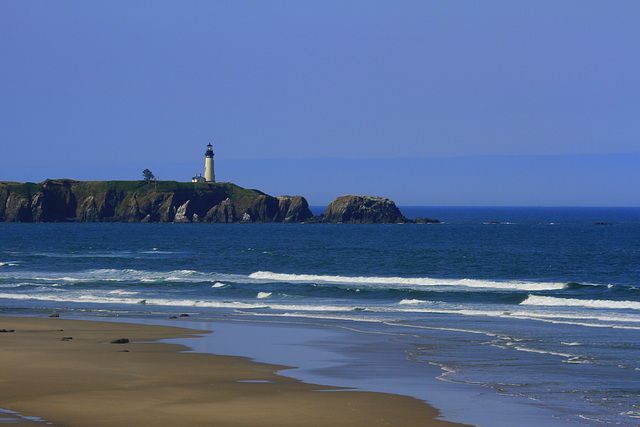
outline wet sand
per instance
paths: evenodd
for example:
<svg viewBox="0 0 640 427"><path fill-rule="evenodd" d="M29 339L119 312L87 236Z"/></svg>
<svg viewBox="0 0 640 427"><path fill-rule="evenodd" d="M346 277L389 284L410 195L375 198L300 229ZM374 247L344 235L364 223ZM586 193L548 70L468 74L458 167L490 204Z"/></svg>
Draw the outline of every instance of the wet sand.
<svg viewBox="0 0 640 427"><path fill-rule="evenodd" d="M435 409L417 399L390 394L354 391L305 383L275 373L287 367L253 362L241 357L179 352L188 349L178 345L152 342L157 340L190 336L209 332L163 326L72 320L56 318L20 318L0 317L0 330L12 330L16 332L0 332L0 408L17 412L25 417L38 417L47 422L62 426L195 426L199 425L244 426L332 426L339 425L362 426L384 425L399 426L449 426L460 425L435 419L439 414ZM110 343L119 338L128 338L130 342L125 344ZM33 426L44 423L32 421Z"/></svg>

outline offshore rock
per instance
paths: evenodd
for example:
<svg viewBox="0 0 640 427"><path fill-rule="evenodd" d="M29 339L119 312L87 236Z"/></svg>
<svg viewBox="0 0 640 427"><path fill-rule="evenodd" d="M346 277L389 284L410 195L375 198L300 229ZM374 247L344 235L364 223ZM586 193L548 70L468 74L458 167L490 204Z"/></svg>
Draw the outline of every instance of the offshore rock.
<svg viewBox="0 0 640 427"><path fill-rule="evenodd" d="M279 219L283 222L287 223L292 222L304 222L314 217L305 198L301 196L278 196L279 214Z"/></svg>
<svg viewBox="0 0 640 427"><path fill-rule="evenodd" d="M380 197L353 195L345 195L339 197L329 204L326 210L323 222L336 223L408 223L412 221L404 217L393 201L387 198Z"/></svg>
<svg viewBox="0 0 640 427"><path fill-rule="evenodd" d="M415 223L418 224L432 224L430 223L436 224L441 223L441 221L437 219L431 218L426 218L416 217L415 219Z"/></svg>

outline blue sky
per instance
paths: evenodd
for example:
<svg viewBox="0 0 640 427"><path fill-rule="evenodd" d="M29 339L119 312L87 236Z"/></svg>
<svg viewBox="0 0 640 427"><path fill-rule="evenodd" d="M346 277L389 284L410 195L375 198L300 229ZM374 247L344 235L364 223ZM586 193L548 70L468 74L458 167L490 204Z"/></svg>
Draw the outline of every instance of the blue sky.
<svg viewBox="0 0 640 427"><path fill-rule="evenodd" d="M217 179L274 194L301 194L317 206L345 193L383 195L402 205L493 205L640 206L640 1L266 1L254 1L55 1L0 1L0 180L33 181L63 177L83 180L140 179L146 167L161 179L187 181L195 172L203 172L205 145L214 143Z"/></svg>

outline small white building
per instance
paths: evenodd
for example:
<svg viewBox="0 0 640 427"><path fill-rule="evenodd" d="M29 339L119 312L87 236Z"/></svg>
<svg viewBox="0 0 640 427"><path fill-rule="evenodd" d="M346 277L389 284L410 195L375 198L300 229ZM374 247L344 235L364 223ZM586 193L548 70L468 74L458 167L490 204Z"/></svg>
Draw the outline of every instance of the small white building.
<svg viewBox="0 0 640 427"><path fill-rule="evenodd" d="M194 182L206 182L205 178L200 174L196 174L192 179L191 181Z"/></svg>

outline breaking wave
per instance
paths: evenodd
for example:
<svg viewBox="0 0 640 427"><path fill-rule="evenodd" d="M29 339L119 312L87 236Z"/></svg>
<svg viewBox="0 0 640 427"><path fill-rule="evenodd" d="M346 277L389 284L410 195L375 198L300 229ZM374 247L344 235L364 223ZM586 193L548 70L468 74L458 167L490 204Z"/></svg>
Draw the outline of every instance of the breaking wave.
<svg viewBox="0 0 640 427"><path fill-rule="evenodd" d="M151 271L132 269L93 269L80 271L60 273L56 272L48 272L24 271L16 273L4 273L0 278L25 280L26 279L42 282L57 282L76 283L99 282L134 282L149 283L172 282L188 283L209 282L215 283L222 279L246 281L246 276L236 275L229 275L191 270Z"/></svg>
<svg viewBox="0 0 640 427"><path fill-rule="evenodd" d="M259 271L249 275L249 279L283 282L303 282L349 284L380 286L408 287L443 287L484 288L489 289L538 291L543 290L557 290L566 288L566 283L546 282L504 281L479 280L475 279L445 279L423 278L381 277L365 277L361 276L355 277L348 276L326 275L289 274L264 271Z"/></svg>
<svg viewBox="0 0 640 427"><path fill-rule="evenodd" d="M26 300L39 301L49 301L69 303L82 303L111 304L180 307L221 308L240 309L266 309L290 311L317 312L339 312L362 311L362 307L328 305L301 305L250 303L238 301L215 301L180 299L154 298L145 298L147 299L133 298L119 297L85 294L64 296L59 294L42 294L38 295L30 294L14 294L0 293L0 299Z"/></svg>
<svg viewBox="0 0 640 427"><path fill-rule="evenodd" d="M604 300L582 299L561 298L544 296L529 295L527 299L521 303L521 305L544 306L555 306L578 307L608 309L625 309L640 310L640 302L636 301L624 301Z"/></svg>

